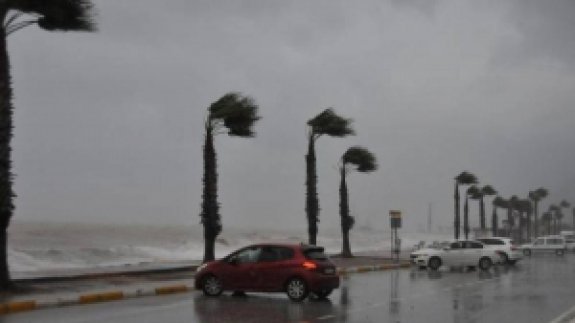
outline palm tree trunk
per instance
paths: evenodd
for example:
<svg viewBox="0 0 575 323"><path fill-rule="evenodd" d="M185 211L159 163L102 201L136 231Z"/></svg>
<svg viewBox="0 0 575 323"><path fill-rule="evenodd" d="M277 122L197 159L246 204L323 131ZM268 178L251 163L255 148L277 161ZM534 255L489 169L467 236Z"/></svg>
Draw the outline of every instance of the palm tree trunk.
<svg viewBox="0 0 575 323"><path fill-rule="evenodd" d="M455 200L454 211L454 237L457 241L459 239L460 233L460 199L458 185L457 180L455 183L454 202Z"/></svg>
<svg viewBox="0 0 575 323"><path fill-rule="evenodd" d="M532 227L531 215L528 211L528 213L526 213L526 239L527 241L531 240L532 230L531 225Z"/></svg>
<svg viewBox="0 0 575 323"><path fill-rule="evenodd" d="M205 246L203 262L211 261L215 259L215 239L221 231L221 222L219 212L219 204L217 200L217 165L216 154L213 142L213 129L208 119L206 126L206 131L204 149L204 168L202 206L201 221L204 227L204 234Z"/></svg>
<svg viewBox="0 0 575 323"><path fill-rule="evenodd" d="M492 209L492 236L497 236L498 228L498 220L497 209L498 208L494 207Z"/></svg>
<svg viewBox="0 0 575 323"><path fill-rule="evenodd" d="M485 209L484 203L484 199L483 194L480 199L480 227L482 231L483 232L486 228Z"/></svg>
<svg viewBox="0 0 575 323"><path fill-rule="evenodd" d="M467 193L465 197L464 212L463 227L465 238L467 241L469 238L469 230L470 232L469 223L469 215L468 198Z"/></svg>
<svg viewBox="0 0 575 323"><path fill-rule="evenodd" d="M316 167L315 144L315 139L313 134L309 134L308 151L306 157L306 212L308 223L308 228L309 244L316 245L317 234L318 230L317 226L319 213L319 203L317 191L317 172Z"/></svg>
<svg viewBox="0 0 575 323"><path fill-rule="evenodd" d="M342 165L340 171L341 177L339 193L340 193L340 213L342 233L342 248L341 257L348 258L352 257L351 249L349 239L349 232L351 228L351 221L349 213L348 194L346 183L346 176L345 165Z"/></svg>
<svg viewBox="0 0 575 323"><path fill-rule="evenodd" d="M0 129L0 290L4 290L9 289L12 285L7 260L7 231L14 209L13 198L15 195L13 191L13 181L11 153L12 125L13 112L12 101L12 94L10 68L7 45L4 27L0 23ZM0 14L0 22L3 22L6 14L5 9Z"/></svg>
<svg viewBox="0 0 575 323"><path fill-rule="evenodd" d="M512 238L512 234L514 225L513 213L513 209L512 207L508 207L507 209L508 225L508 237Z"/></svg>
<svg viewBox="0 0 575 323"><path fill-rule="evenodd" d="M539 226L538 207L538 201L536 200L534 200L534 210L533 229L533 234L536 239L539 235Z"/></svg>

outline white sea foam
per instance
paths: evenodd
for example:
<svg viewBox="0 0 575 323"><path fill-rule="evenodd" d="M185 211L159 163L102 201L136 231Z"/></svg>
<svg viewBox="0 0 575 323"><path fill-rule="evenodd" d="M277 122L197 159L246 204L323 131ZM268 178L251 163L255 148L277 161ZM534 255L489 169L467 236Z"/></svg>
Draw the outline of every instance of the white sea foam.
<svg viewBox="0 0 575 323"><path fill-rule="evenodd" d="M9 229L9 263L13 273L30 273L49 270L79 269L128 265L159 262L200 260L203 255L203 235L202 228L198 226L183 227L133 226L73 224L17 223ZM217 240L216 249L216 256L221 257L238 248L249 244L263 242L276 242L299 243L306 240L306 233L293 231L261 231L226 228ZM377 252L389 251L390 233L370 230L354 229L351 235L352 248L356 252L368 251ZM340 234L335 232L318 235L318 244L324 246L329 253L338 253L341 248ZM440 235L404 234L402 246L406 249L411 247L420 240L442 240L446 238Z"/></svg>

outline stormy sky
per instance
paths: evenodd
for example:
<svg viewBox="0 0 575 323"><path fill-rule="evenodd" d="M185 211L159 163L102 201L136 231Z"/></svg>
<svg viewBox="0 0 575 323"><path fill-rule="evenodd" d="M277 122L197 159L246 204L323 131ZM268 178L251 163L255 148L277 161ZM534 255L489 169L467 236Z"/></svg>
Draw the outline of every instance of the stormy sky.
<svg viewBox="0 0 575 323"><path fill-rule="evenodd" d="M207 106L228 91L238 91L253 97L260 107L261 121L256 124L257 138L241 139L221 135L215 138L219 164L221 212L224 228L235 226L258 228L281 227L304 229L306 121L328 107L351 119L358 135L342 139L323 137L317 143L318 169L321 216L320 230L338 226L338 160L347 148L361 144L376 154L380 168L373 174L349 174L350 206L359 226L388 227L388 209L401 209L411 230L425 225L430 202L436 226L451 226L453 214L453 177L465 169L475 173L482 184L492 184L503 197L527 195L528 191L543 186L551 192L543 207L564 199L575 201L575 0L441 1L437 0L295 1L217 0L113 1L97 0L99 33L48 33L32 26L8 37L15 92L14 162L17 199L16 221L77 221L183 225L198 224L201 194L203 128ZM476 203L472 203L472 225L478 225Z"/></svg>

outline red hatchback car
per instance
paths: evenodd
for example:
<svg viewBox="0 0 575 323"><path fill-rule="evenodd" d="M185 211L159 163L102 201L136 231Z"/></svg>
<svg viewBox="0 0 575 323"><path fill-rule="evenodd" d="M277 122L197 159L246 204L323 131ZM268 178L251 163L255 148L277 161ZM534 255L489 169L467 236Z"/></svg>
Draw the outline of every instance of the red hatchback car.
<svg viewBox="0 0 575 323"><path fill-rule="evenodd" d="M234 252L222 259L207 263L199 267L195 278L195 285L197 289L201 289L206 296L218 296L224 291L251 292L285 292L290 299L296 301L302 301L311 293L320 298L325 298L336 288L341 284L334 265L325 254L323 247L304 245L272 244L258 244L245 247Z"/></svg>

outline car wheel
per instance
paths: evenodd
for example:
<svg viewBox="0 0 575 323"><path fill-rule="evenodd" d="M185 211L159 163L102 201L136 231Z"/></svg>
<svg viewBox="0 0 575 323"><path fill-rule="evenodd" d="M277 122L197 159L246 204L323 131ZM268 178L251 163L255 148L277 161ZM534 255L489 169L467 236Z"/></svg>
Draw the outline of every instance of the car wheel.
<svg viewBox="0 0 575 323"><path fill-rule="evenodd" d="M220 279L215 276L211 275L207 276L203 279L202 289L203 293L207 296L219 296L223 291L223 286Z"/></svg>
<svg viewBox="0 0 575 323"><path fill-rule="evenodd" d="M524 249L523 252L524 255L527 256L531 256L532 252L530 249Z"/></svg>
<svg viewBox="0 0 575 323"><path fill-rule="evenodd" d="M484 257L479 260L478 266L481 270L485 271L490 269L492 265L492 261L491 259L487 257Z"/></svg>
<svg viewBox="0 0 575 323"><path fill-rule="evenodd" d="M564 255L564 250L560 249L558 249L555 251L556 255L560 255L558 256Z"/></svg>
<svg viewBox="0 0 575 323"><path fill-rule="evenodd" d="M324 299L326 298L332 293L333 289L324 289L319 291L313 292L313 295L318 299Z"/></svg>
<svg viewBox="0 0 575 323"><path fill-rule="evenodd" d="M428 262L428 267L433 270L435 271L439 269L441 267L442 263L441 259L438 257L432 257Z"/></svg>
<svg viewBox="0 0 575 323"><path fill-rule="evenodd" d="M512 260L508 260L507 263L509 265L514 265L518 262L517 261L516 259Z"/></svg>
<svg viewBox="0 0 575 323"><path fill-rule="evenodd" d="M286 293L289 298L293 301L298 301L296 302L302 301L308 296L309 292L307 285L303 279L299 278L291 278L286 284Z"/></svg>

